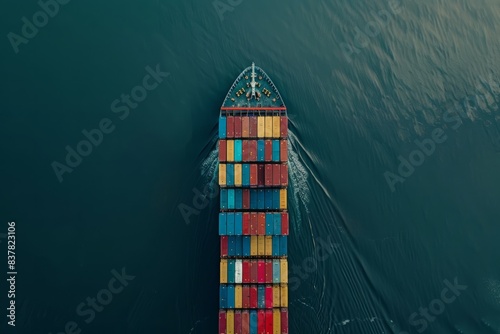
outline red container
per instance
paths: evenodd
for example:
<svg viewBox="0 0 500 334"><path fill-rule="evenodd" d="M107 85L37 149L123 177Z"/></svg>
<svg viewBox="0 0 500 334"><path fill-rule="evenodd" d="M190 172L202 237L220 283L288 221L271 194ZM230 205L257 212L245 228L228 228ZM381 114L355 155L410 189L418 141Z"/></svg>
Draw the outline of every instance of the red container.
<svg viewBox="0 0 500 334"><path fill-rule="evenodd" d="M265 140L264 151L264 157L265 161L272 161L272 141L270 140Z"/></svg>
<svg viewBox="0 0 500 334"><path fill-rule="evenodd" d="M227 116L226 119L226 137L229 138L234 138L234 117L232 116Z"/></svg>
<svg viewBox="0 0 500 334"><path fill-rule="evenodd" d="M281 213L281 234L284 235L289 235L289 218L288 213L284 212L286 213Z"/></svg>
<svg viewBox="0 0 500 334"><path fill-rule="evenodd" d="M250 264L251 276L251 283L257 283L258 281L258 264L257 260L251 260ZM256 303L257 306L257 300L255 303Z"/></svg>
<svg viewBox="0 0 500 334"><path fill-rule="evenodd" d="M241 334L242 325L241 321L242 323L241 311L237 310L236 312L235 310L234 321L234 334Z"/></svg>
<svg viewBox="0 0 500 334"><path fill-rule="evenodd" d="M273 182L272 182L273 180L272 175L273 169L271 164L266 164L265 167L265 186L272 186Z"/></svg>
<svg viewBox="0 0 500 334"><path fill-rule="evenodd" d="M242 215L243 225L243 235L250 235L250 213L246 212L245 211Z"/></svg>
<svg viewBox="0 0 500 334"><path fill-rule="evenodd" d="M245 161L249 161L249 144L248 140L242 140L242 160Z"/></svg>
<svg viewBox="0 0 500 334"><path fill-rule="evenodd" d="M285 162L285 164L282 164L280 168L281 169L280 173L281 185L283 186L287 186L288 184L288 166Z"/></svg>
<svg viewBox="0 0 500 334"><path fill-rule="evenodd" d="M220 162L224 162L226 161L227 151L227 144L226 140L221 139L220 141L219 139L219 160Z"/></svg>
<svg viewBox="0 0 500 334"><path fill-rule="evenodd" d="M219 334L226 334L226 312L221 310L220 312L219 310Z"/></svg>
<svg viewBox="0 0 500 334"><path fill-rule="evenodd" d="M265 332L265 311L263 310L258 310L258 329L257 333L262 334L266 333Z"/></svg>
<svg viewBox="0 0 500 334"><path fill-rule="evenodd" d="M273 264L271 260L266 260L265 264L266 268L266 283L272 283L273 281ZM266 299L267 297L267 289L266 291Z"/></svg>
<svg viewBox="0 0 500 334"><path fill-rule="evenodd" d="M280 161L285 162L288 160L287 140L281 140L280 143Z"/></svg>
<svg viewBox="0 0 500 334"><path fill-rule="evenodd" d="M247 116L243 116L242 119L242 137L244 138L248 138L249 136L249 117Z"/></svg>
<svg viewBox="0 0 500 334"><path fill-rule="evenodd" d="M250 190L248 189L242 189L242 208L245 209L250 209Z"/></svg>
<svg viewBox="0 0 500 334"><path fill-rule="evenodd" d="M258 260L258 283L265 283L265 265L264 260Z"/></svg>
<svg viewBox="0 0 500 334"><path fill-rule="evenodd" d="M242 334L250 334L250 323L249 312L248 310L244 310L243 312L242 310Z"/></svg>
<svg viewBox="0 0 500 334"><path fill-rule="evenodd" d="M243 283L250 283L251 272L250 271L250 261L248 260L243 260L242 263L242 279ZM244 291L243 292L244 294Z"/></svg>
<svg viewBox="0 0 500 334"><path fill-rule="evenodd" d="M256 161L257 157L257 141L255 140L250 140L248 141L249 155L249 161Z"/></svg>
<svg viewBox="0 0 500 334"><path fill-rule="evenodd" d="M258 224L257 235L265 235L266 225L265 213L258 213Z"/></svg>
<svg viewBox="0 0 500 334"><path fill-rule="evenodd" d="M258 184L258 165L254 164L251 164L250 167L250 186L257 186Z"/></svg>
<svg viewBox="0 0 500 334"><path fill-rule="evenodd" d="M282 138L286 138L288 133L288 120L286 116L281 116L280 119L280 135Z"/></svg>
<svg viewBox="0 0 500 334"><path fill-rule="evenodd" d="M265 311L266 323L266 329L265 334L273 334L273 314L272 310L267 310Z"/></svg>
<svg viewBox="0 0 500 334"><path fill-rule="evenodd" d="M258 290L256 285L252 285L251 287L250 285L250 308L257 308L258 304L258 294L257 290Z"/></svg>
<svg viewBox="0 0 500 334"><path fill-rule="evenodd" d="M237 138L241 138L242 134L242 121L240 116L235 116L234 119L234 137Z"/></svg>
<svg viewBox="0 0 500 334"><path fill-rule="evenodd" d="M259 164L258 167L258 186L264 186L265 184L265 166L263 164Z"/></svg>
<svg viewBox="0 0 500 334"><path fill-rule="evenodd" d="M272 285L266 285L265 290L265 307L268 309L272 309L273 307L273 289ZM272 334L272 332L270 333ZM272 310L271 311L272 313Z"/></svg>
<svg viewBox="0 0 500 334"><path fill-rule="evenodd" d="M273 164L273 186L279 186L281 181L281 176L280 178L281 172L280 164Z"/></svg>
<svg viewBox="0 0 500 334"><path fill-rule="evenodd" d="M250 286L248 285L243 285L242 290L242 304L243 308L250 308Z"/></svg>
<svg viewBox="0 0 500 334"><path fill-rule="evenodd" d="M281 311L281 334L288 334L288 309L284 308L282 308Z"/></svg>
<svg viewBox="0 0 500 334"><path fill-rule="evenodd" d="M252 138L256 138L257 136L257 118L256 116L253 116L249 117L249 136Z"/></svg>
<svg viewBox="0 0 500 334"><path fill-rule="evenodd" d="M258 227L258 220L257 213L251 213L250 216L250 235L257 235Z"/></svg>
<svg viewBox="0 0 500 334"><path fill-rule="evenodd" d="M228 255L228 236L222 236L220 237L221 247L221 256L223 257L227 257Z"/></svg>

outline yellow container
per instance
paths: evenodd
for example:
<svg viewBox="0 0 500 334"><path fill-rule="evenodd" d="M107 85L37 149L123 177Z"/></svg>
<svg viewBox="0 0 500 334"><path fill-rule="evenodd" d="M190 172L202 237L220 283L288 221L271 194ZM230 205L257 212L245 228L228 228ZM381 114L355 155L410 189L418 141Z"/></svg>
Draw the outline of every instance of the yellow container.
<svg viewBox="0 0 500 334"><path fill-rule="evenodd" d="M265 255L272 256L272 236L265 236Z"/></svg>
<svg viewBox="0 0 500 334"><path fill-rule="evenodd" d="M258 247L257 236L255 235L251 235L250 238L251 243L250 246L250 255L252 256L256 256L258 253Z"/></svg>
<svg viewBox="0 0 500 334"><path fill-rule="evenodd" d="M272 136L274 138L279 138L280 136L280 117L278 116L274 116L272 117L273 121L273 125Z"/></svg>
<svg viewBox="0 0 500 334"><path fill-rule="evenodd" d="M267 138L271 138L273 133L273 120L272 116L265 116L265 132L264 136Z"/></svg>
<svg viewBox="0 0 500 334"><path fill-rule="evenodd" d="M240 164L235 164L234 167L234 176L235 174L234 185L237 186L241 186L242 184L242 165Z"/></svg>
<svg viewBox="0 0 500 334"><path fill-rule="evenodd" d="M280 278L282 283L288 283L288 266L287 259L280 259Z"/></svg>
<svg viewBox="0 0 500 334"><path fill-rule="evenodd" d="M280 286L278 285L273 285L273 307L280 307ZM281 334L280 332L279 334Z"/></svg>
<svg viewBox="0 0 500 334"><path fill-rule="evenodd" d="M226 330L227 334L234 334L234 310L228 310L226 314Z"/></svg>
<svg viewBox="0 0 500 334"><path fill-rule="evenodd" d="M287 209L287 189L280 189L280 209Z"/></svg>
<svg viewBox="0 0 500 334"><path fill-rule="evenodd" d="M237 308L241 309L242 307L242 285L236 285L235 288L235 308Z"/></svg>
<svg viewBox="0 0 500 334"><path fill-rule="evenodd" d="M265 120L264 116L258 116L257 119L257 137L260 138L264 138L265 132Z"/></svg>
<svg viewBox="0 0 500 334"><path fill-rule="evenodd" d="M220 283L227 283L227 268L228 266L227 259L222 259L220 263Z"/></svg>
<svg viewBox="0 0 500 334"><path fill-rule="evenodd" d="M225 186L226 184L226 164L219 164L219 185L221 186Z"/></svg>
<svg viewBox="0 0 500 334"><path fill-rule="evenodd" d="M230 140L228 139L226 144L227 146L227 153L226 160L229 162L233 162L234 160L234 140Z"/></svg>
<svg viewBox="0 0 500 334"><path fill-rule="evenodd" d="M280 310L278 309L273 309L273 334L281 334L281 317Z"/></svg>
<svg viewBox="0 0 500 334"><path fill-rule="evenodd" d="M266 255L265 254L265 240L264 236L257 236L258 248L257 254L260 256Z"/></svg>
<svg viewBox="0 0 500 334"><path fill-rule="evenodd" d="M281 303L281 307L288 307L288 285L284 284L280 286Z"/></svg>

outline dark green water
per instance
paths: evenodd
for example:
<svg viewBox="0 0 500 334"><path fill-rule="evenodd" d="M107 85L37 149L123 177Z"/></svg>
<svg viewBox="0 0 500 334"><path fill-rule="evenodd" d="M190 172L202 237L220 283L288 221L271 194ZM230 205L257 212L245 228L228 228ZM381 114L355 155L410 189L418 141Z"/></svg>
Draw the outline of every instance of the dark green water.
<svg viewBox="0 0 500 334"><path fill-rule="evenodd" d="M216 333L218 302L218 240L216 219L219 197L202 204L187 225L178 208L181 203L194 207L193 187L200 190L216 176L215 143L218 109L234 78L253 61L271 76L288 106L291 126L291 189L289 199L293 231L289 245L290 277L290 334L341 333L500 333L500 228L499 223L500 173L500 2L493 0L379 1L305 1L221 0L232 10L219 14L211 1L69 1L32 37L21 40L24 15L31 21L40 6L33 0L5 3L0 14L2 70L0 101L1 157L1 233L7 233L7 221L16 221L16 327L7 326L6 237L1 234L2 333L61 333L67 325L66 333ZM88 155L62 170L68 151L86 138L81 131L100 127L107 131ZM86 299L97 297L110 302L92 316ZM119 100L132 92L148 94L139 104ZM111 271L122 272L132 276L121 290ZM166 73L143 83L149 67ZM53 169L54 160L60 163L61 183ZM112 279L116 293L105 294ZM455 291L447 287L456 280L461 287ZM20 36L9 42L9 31ZM134 89L145 84L152 90Z"/></svg>

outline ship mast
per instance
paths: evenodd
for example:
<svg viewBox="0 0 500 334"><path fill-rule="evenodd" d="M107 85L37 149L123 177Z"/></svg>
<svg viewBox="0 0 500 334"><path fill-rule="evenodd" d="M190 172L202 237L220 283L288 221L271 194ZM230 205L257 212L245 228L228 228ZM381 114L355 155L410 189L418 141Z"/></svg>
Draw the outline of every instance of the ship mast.
<svg viewBox="0 0 500 334"><path fill-rule="evenodd" d="M254 98L255 98L256 92L256 88L255 90L256 84L257 84L255 80L256 76L255 69L255 65L253 61L252 64L252 71L251 76L252 80L250 84L251 84L251 97Z"/></svg>

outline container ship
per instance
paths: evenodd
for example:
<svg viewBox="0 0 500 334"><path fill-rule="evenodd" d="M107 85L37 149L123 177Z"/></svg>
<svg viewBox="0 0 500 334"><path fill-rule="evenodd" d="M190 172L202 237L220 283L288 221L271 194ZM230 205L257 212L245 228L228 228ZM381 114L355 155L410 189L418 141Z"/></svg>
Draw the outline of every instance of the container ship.
<svg viewBox="0 0 500 334"><path fill-rule="evenodd" d="M236 78L220 109L218 146L219 160L220 209L219 217L220 261L219 334L288 334L288 277L287 244L289 232L289 216L287 211L288 157L287 145L288 123L286 107L275 85L263 70L253 63Z"/></svg>

